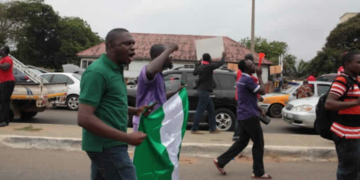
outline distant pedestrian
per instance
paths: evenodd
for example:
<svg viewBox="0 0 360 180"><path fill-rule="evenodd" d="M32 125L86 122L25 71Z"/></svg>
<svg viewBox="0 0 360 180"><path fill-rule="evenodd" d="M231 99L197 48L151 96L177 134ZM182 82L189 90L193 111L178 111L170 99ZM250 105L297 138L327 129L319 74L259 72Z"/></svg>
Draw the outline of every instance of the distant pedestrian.
<svg viewBox="0 0 360 180"><path fill-rule="evenodd" d="M325 104L325 109L329 110L338 111L338 116L334 118L335 122L332 124L331 129L338 157L337 180L360 180L360 175L359 171L360 167L360 88L360 82L355 78L360 75L360 53L350 52L342 56L342 64L344 68L344 72L334 80Z"/></svg>
<svg viewBox="0 0 360 180"><path fill-rule="evenodd" d="M313 92L311 88L310 88L307 80L304 80L302 86L297 89L297 91L296 95L297 99L305 98L310 97L314 96L313 95Z"/></svg>
<svg viewBox="0 0 360 180"><path fill-rule="evenodd" d="M14 89L15 83L15 78L13 75L13 60L8 56L10 52L10 48L8 46L4 46L4 47L0 49L0 55L2 58L0 61L0 127L3 127L8 126L10 119L10 111L11 111L10 107L11 97Z"/></svg>
<svg viewBox="0 0 360 180"><path fill-rule="evenodd" d="M253 141L253 173L252 178L265 179L271 179L272 177L265 173L263 160L264 150L264 141L263 132L260 123L259 117L261 112L264 116L265 112L258 107L257 102L257 94L265 95L265 87L261 76L262 74L262 69L258 67L256 71L259 81L260 85L256 84L249 74L255 73L255 67L254 63L250 60L241 60L239 63L239 68L242 72L242 76L236 85L238 87L237 91L238 95L237 119L239 123L238 127L239 129L239 139L223 154L214 160L215 165L222 174L226 174L224 167L234 158L245 149L248 144L250 139Z"/></svg>
<svg viewBox="0 0 360 180"><path fill-rule="evenodd" d="M307 79L308 82L316 81L317 74L318 73L314 71ZM311 90L314 90L314 86L311 84L308 86L313 89Z"/></svg>
<svg viewBox="0 0 360 180"><path fill-rule="evenodd" d="M106 54L102 54L100 58L87 68L82 76L80 88L80 103L78 115L78 122L79 126L83 127L82 148L88 155L91 161L91 180L121 180L125 179L130 180L137 180L134 166L128 154L128 144L136 146L141 144L146 137L146 134L139 132L127 133L128 115L139 115L144 112L144 115L149 115L151 106L143 106L139 108L128 107L126 83L123 75L124 67L131 63L135 54L134 45L135 41L129 31L120 28L111 30L105 38Z"/></svg>
<svg viewBox="0 0 360 180"><path fill-rule="evenodd" d="M280 93L282 88L283 82L283 81L280 76L280 74L277 74L275 79L274 80L274 84L273 82L274 88L274 92L276 93Z"/></svg>
<svg viewBox="0 0 360 180"><path fill-rule="evenodd" d="M150 64L143 67L138 78L138 83L136 99L136 107L140 107L146 105L157 102L153 110L155 110L165 103L169 99L184 87L180 85L180 80L181 79L177 80L179 88L175 91L170 92L166 93L164 78L162 72L173 67L172 58L171 54L178 49L178 45L173 43L167 44L169 45L157 44L152 46L150 51L150 55L152 60ZM140 119L140 116L133 116L133 130L137 131Z"/></svg>
<svg viewBox="0 0 360 180"><path fill-rule="evenodd" d="M213 102L209 94L213 92L214 85L213 82L213 71L218 68L219 68L224 64L226 56L226 52L223 52L221 61L216 63L212 63L212 60L210 54L203 54L203 62L197 63L193 73L195 76L199 74L199 80L197 86L198 95L199 99L193 125L191 130L193 134L205 134L199 131L198 128L201 117L203 113L207 110L208 114L209 129L210 133L220 133L220 130L216 129L215 112Z"/></svg>

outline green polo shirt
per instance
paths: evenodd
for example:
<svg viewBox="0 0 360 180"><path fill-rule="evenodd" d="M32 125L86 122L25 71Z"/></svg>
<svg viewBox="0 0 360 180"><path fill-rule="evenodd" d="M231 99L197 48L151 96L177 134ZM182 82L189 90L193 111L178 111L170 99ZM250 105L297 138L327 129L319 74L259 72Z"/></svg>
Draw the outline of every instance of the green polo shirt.
<svg viewBox="0 0 360 180"><path fill-rule="evenodd" d="M100 58L92 63L86 70L82 76L80 87L80 103L83 104L89 105L96 108L95 115L108 125L123 132L127 132L128 114L127 90L123 74L123 67L118 66L108 58L106 54L102 54ZM98 136L84 129L83 128L82 148L84 151L95 152L102 152L106 148L127 144L125 143Z"/></svg>

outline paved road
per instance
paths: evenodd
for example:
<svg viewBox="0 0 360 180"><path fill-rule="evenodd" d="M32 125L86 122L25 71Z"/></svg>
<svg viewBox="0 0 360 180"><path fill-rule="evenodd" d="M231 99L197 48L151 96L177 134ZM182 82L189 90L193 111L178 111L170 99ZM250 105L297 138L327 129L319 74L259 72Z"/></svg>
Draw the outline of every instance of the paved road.
<svg viewBox="0 0 360 180"><path fill-rule="evenodd" d="M77 111L71 111L64 108L60 109L46 110L45 112L39 113L38 114L35 118L29 121L23 121L19 119L15 119L16 121L21 122L41 123L44 124L62 124L77 125ZM281 119L272 119L272 121L269 126L263 125L264 134L265 133L274 133L295 134L314 134L314 131L310 129L306 129L295 127L292 126L288 124ZM208 126L202 126L201 129L203 130L207 130ZM190 125L189 128L191 127Z"/></svg>
<svg viewBox="0 0 360 180"><path fill-rule="evenodd" d="M32 180L86 180L90 179L90 161L84 152L49 151L33 150L12 149L0 145L0 167L1 180L17 180L21 179ZM180 172L181 180L227 180L250 179L251 174L252 162L248 160L231 161L226 168L228 175L225 177L219 174L212 163L212 159L202 158L195 158L181 157ZM265 165L267 172L271 174L277 180L302 180L306 179L317 180L324 179L331 180L335 180L335 174L337 162L285 162L265 161Z"/></svg>

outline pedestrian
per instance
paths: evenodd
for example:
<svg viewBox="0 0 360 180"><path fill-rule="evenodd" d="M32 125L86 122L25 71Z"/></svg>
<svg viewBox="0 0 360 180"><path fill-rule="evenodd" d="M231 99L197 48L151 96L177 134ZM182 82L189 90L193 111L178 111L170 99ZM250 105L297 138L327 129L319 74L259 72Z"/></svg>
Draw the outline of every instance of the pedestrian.
<svg viewBox="0 0 360 180"><path fill-rule="evenodd" d="M275 79L274 80L274 92L276 93L280 93L282 88L283 82L283 81L280 76L280 74L277 74Z"/></svg>
<svg viewBox="0 0 360 180"><path fill-rule="evenodd" d="M179 88L175 91L170 92L166 93L164 78L162 72L173 67L172 58L171 54L178 49L178 45L173 43L168 44L170 45L157 44L152 46L150 51L150 55L152 60L150 64L143 67L138 78L138 85L136 99L136 108L141 106L146 105L157 102L153 110L155 110L165 103L168 99L174 95L184 87L180 85L180 79L179 82ZM133 130L137 131L139 123L140 117L135 115L133 118Z"/></svg>
<svg viewBox="0 0 360 180"><path fill-rule="evenodd" d="M360 82L355 78L360 75L360 53L350 52L342 56L342 64L344 68L344 73L336 78L331 88L325 104L325 109L329 110L338 111L338 116L333 120L335 120L331 127L332 132L338 158L337 180L360 180L360 175L359 171L360 167L360 88Z"/></svg>
<svg viewBox="0 0 360 180"><path fill-rule="evenodd" d="M296 95L297 99L305 98L310 97L314 96L313 95L313 92L311 88L309 87L308 80L304 80L302 86L297 89L297 91Z"/></svg>
<svg viewBox="0 0 360 180"><path fill-rule="evenodd" d="M136 146L141 144L146 137L146 134L139 132L127 133L128 115L140 115L143 111L145 116L150 113L150 106L143 106L139 108L128 107L126 83L123 75L124 67L130 64L135 54L134 45L135 41L129 31L125 29L118 28L110 31L105 38L106 54L102 54L100 58L92 63L85 71L82 77L80 88L80 103L78 115L78 124L83 128L82 143L82 149L86 151L91 161L91 179L94 180L104 179L109 180L137 180L134 166L128 154L128 144Z"/></svg>
<svg viewBox="0 0 360 180"><path fill-rule="evenodd" d="M193 125L191 131L192 134L205 134L199 131L198 128L201 117L205 110L207 110L208 114L209 131L214 134L221 133L216 127L215 114L214 106L210 95L213 91L213 71L218 68L219 68L224 64L226 56L226 52L223 52L221 61L216 63L212 63L211 56L207 53L203 54L203 60L196 64L196 66L193 72L194 76L199 75L199 80L197 86L198 95L199 99L196 112L194 118Z"/></svg>
<svg viewBox="0 0 360 180"><path fill-rule="evenodd" d="M225 175L226 173L224 169L225 165L238 155L248 144L250 139L253 141L253 147L252 151L253 159L253 173L252 178L265 179L271 179L271 176L265 173L263 161L264 149L264 143L263 132L260 123L259 117L261 112L264 116L265 112L257 106L257 94L265 95L265 87L261 76L262 74L262 69L257 67L256 73L258 77L260 85L256 84L252 78L251 78L250 74L255 73L255 67L254 63L250 60L241 60L239 63L239 67L242 72L242 76L236 85L238 89L237 90L238 95L237 120L239 121L238 125L240 138L223 154L214 160L215 165L221 173Z"/></svg>
<svg viewBox="0 0 360 180"><path fill-rule="evenodd" d="M317 74L318 73L314 71L307 79L308 82L316 81ZM313 89L311 90L314 90L314 88L313 84L310 84L309 87Z"/></svg>
<svg viewBox="0 0 360 180"><path fill-rule="evenodd" d="M234 134L232 140L235 141L239 139L238 122L239 121L236 121L235 126ZM240 69L238 65L237 77L236 80L237 83L239 81L242 74L241 70ZM254 62L254 58L252 54L247 54L246 56L245 54L245 59L246 59L250 60ZM251 77L253 78L254 82L258 84L258 79L254 76L252 75L254 74L250 74ZM263 102L263 97L258 94L257 93L257 97L260 102ZM237 88L236 86L235 96L235 100L239 99L237 97Z"/></svg>
<svg viewBox="0 0 360 180"><path fill-rule="evenodd" d="M4 46L4 47L0 49L0 55L2 58L0 61L0 127L4 127L9 125L10 117L9 115L11 110L10 107L11 98L15 85L15 78L13 75L13 60L9 57L10 49L8 46Z"/></svg>

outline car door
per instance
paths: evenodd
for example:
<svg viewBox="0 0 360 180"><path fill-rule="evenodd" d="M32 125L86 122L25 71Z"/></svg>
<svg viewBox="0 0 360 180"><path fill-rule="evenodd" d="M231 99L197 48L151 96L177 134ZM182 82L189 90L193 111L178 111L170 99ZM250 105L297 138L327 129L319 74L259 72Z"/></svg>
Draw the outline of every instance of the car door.
<svg viewBox="0 0 360 180"><path fill-rule="evenodd" d="M316 89L317 87L317 96L320 96L324 94L329 91L330 87L330 85L326 84L317 84Z"/></svg>
<svg viewBox="0 0 360 180"><path fill-rule="evenodd" d="M50 83L52 82L53 75L51 74L41 74L43 75L39 75Z"/></svg>
<svg viewBox="0 0 360 180"><path fill-rule="evenodd" d="M216 97L213 98L220 101L216 104L223 106L230 105L234 105L236 106L235 96L236 84L236 78L235 74L227 73L216 73L215 76L219 84L220 88L220 93L214 92ZM228 104L223 104L226 103Z"/></svg>

